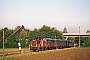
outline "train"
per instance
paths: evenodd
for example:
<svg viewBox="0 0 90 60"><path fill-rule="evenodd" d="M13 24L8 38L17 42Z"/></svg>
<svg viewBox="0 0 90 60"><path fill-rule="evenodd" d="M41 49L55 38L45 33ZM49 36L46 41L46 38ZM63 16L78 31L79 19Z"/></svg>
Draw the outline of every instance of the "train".
<svg viewBox="0 0 90 60"><path fill-rule="evenodd" d="M45 50L58 49L65 48L74 47L74 42L69 40L58 39L46 38L40 39L42 38L37 38L39 39L31 40L30 43L30 50L37 51L41 50Z"/></svg>

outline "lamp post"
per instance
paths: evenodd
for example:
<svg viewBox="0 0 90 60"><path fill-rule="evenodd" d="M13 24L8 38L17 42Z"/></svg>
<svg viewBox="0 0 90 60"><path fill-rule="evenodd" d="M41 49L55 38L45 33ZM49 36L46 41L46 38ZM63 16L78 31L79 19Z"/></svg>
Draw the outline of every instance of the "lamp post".
<svg viewBox="0 0 90 60"><path fill-rule="evenodd" d="M79 27L79 48L80 46L80 25Z"/></svg>

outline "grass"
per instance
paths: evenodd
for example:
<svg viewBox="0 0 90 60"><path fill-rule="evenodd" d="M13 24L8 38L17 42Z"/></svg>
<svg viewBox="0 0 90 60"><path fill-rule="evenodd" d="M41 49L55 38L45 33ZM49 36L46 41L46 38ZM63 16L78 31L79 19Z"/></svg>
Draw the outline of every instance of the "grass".
<svg viewBox="0 0 90 60"><path fill-rule="evenodd" d="M16 51L20 52L19 51L18 48L5 48L4 51L4 53L8 53L6 52L12 53ZM6 59L7 58L20 56L27 55L25 54L14 54L16 55L5 56L7 55L3 56L0 56L0 59L4 59L2 58ZM22 51L28 51L30 49L28 48L22 48ZM3 49L0 49L0 53L2 54L3 53ZM31 54L31 53L30 52L30 54Z"/></svg>
<svg viewBox="0 0 90 60"><path fill-rule="evenodd" d="M16 48L5 48L4 51L6 52L11 51L15 51L19 49ZM3 49L0 49L0 52L3 52Z"/></svg>
<svg viewBox="0 0 90 60"><path fill-rule="evenodd" d="M19 49L17 48L5 48L4 51L6 52L13 51L17 51ZM22 50L29 50L29 48L22 48ZM0 52L3 52L3 49L0 49Z"/></svg>

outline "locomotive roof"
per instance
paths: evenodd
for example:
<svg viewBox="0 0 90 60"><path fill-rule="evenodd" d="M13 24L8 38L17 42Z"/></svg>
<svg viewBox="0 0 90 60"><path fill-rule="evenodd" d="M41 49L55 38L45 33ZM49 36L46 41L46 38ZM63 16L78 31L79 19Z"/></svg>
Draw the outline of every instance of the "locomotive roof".
<svg viewBox="0 0 90 60"><path fill-rule="evenodd" d="M51 38L46 38L46 40L54 40Z"/></svg>
<svg viewBox="0 0 90 60"><path fill-rule="evenodd" d="M46 38L46 40L50 40L57 41L70 41L68 40L58 39Z"/></svg>

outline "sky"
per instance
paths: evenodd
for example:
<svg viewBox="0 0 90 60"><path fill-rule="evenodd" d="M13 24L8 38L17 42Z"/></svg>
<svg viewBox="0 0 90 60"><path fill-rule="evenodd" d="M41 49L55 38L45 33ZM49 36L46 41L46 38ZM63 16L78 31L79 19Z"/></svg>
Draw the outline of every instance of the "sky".
<svg viewBox="0 0 90 60"><path fill-rule="evenodd" d="M80 25L80 31L81 33L85 33L88 30L90 30L90 0L0 0L0 28L4 28L7 27L10 29L14 29L16 26L20 26L24 25L26 29L27 27L28 29L33 30L34 28L38 28L36 29L43 27L41 26L46 25L48 26L57 28L59 30L63 31L64 27L66 27L68 32L72 32L73 33L78 32L79 28Z"/></svg>

